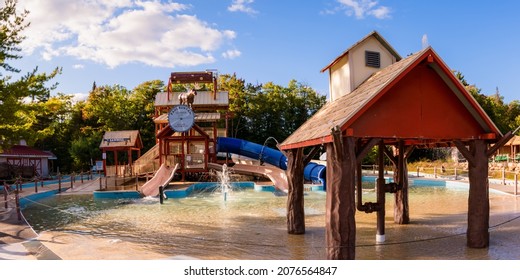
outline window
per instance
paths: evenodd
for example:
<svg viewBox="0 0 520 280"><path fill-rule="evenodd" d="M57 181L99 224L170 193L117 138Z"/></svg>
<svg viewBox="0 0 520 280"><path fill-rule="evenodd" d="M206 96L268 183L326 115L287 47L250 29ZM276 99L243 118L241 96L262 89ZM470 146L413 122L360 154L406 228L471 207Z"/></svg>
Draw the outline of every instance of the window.
<svg viewBox="0 0 520 280"><path fill-rule="evenodd" d="M378 52L369 51L365 51L365 58L366 66L371 67L380 68L380 53Z"/></svg>

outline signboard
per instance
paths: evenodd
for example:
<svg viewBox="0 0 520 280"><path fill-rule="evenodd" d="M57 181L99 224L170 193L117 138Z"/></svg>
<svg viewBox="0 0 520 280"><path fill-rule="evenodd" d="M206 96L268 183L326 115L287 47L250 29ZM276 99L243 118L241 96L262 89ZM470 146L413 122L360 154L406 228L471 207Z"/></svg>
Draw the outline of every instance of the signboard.
<svg viewBox="0 0 520 280"><path fill-rule="evenodd" d="M103 141L111 143L112 142L127 142L131 140L129 137L124 137L126 138L111 138L103 139Z"/></svg>
<svg viewBox="0 0 520 280"><path fill-rule="evenodd" d="M174 131L179 132L185 132L189 131L192 127L195 119L195 115L193 111L189 106L185 105L177 105L170 110L168 114L168 121L170 126Z"/></svg>
<svg viewBox="0 0 520 280"><path fill-rule="evenodd" d="M96 161L96 165L94 166L95 170L93 171L103 171L103 161Z"/></svg>

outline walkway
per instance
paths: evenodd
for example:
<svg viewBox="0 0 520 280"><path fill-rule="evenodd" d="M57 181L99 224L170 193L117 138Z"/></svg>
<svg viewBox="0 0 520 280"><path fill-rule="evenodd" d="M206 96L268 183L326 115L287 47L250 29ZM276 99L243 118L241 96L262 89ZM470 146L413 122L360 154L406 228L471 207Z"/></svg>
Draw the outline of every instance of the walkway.
<svg viewBox="0 0 520 280"><path fill-rule="evenodd" d="M3 192L2 190L0 213L0 260L5 259L24 259L28 260L45 259L58 259L60 258L47 249L39 241L35 240L38 235L27 222L22 214L19 219L16 209L15 196L14 192L11 190L8 197L7 208L5 208ZM73 184L73 189L77 189L81 194L85 189L86 186L92 186L93 182L98 182L97 180L91 181L84 181L84 185L78 180ZM42 187L38 187L38 193L55 190L58 190L59 186L57 185L47 185ZM36 193L34 188L23 188L20 193L20 197L28 196ZM70 183L62 184L63 191L70 186Z"/></svg>

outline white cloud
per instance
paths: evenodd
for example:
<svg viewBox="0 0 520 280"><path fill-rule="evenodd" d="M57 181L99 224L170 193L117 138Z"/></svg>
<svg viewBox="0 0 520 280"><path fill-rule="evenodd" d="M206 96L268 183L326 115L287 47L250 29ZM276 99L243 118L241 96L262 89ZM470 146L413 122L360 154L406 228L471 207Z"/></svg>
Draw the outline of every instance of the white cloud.
<svg viewBox="0 0 520 280"><path fill-rule="evenodd" d="M83 69L85 66L82 64L75 64L71 67L74 69Z"/></svg>
<svg viewBox="0 0 520 280"><path fill-rule="evenodd" d="M229 59L233 59L240 56L241 54L242 53L238 50L234 49L232 50L228 50L222 54L223 57Z"/></svg>
<svg viewBox="0 0 520 280"><path fill-rule="evenodd" d="M88 99L89 95L88 93L75 93L73 94L72 95L72 102L75 103L82 101L86 101Z"/></svg>
<svg viewBox="0 0 520 280"><path fill-rule="evenodd" d="M352 15L359 19L363 19L367 16L372 16L378 19L382 19L389 18L392 10L388 7L379 5L379 2L374 0L336 0L341 5L339 9L346 10L347 15L352 16Z"/></svg>
<svg viewBox="0 0 520 280"><path fill-rule="evenodd" d="M68 55L79 59L93 61L106 65L112 68L129 63L141 63L160 67L192 66L215 61L213 53L236 37L235 32L230 30L218 30L195 16L186 14L190 6L169 1L149 0L79 0L75 1L63 0L20 0L18 7L31 11L27 19L32 25L25 30L27 38L21 46L28 55L38 51L43 59L49 60L58 56Z"/></svg>
<svg viewBox="0 0 520 280"><path fill-rule="evenodd" d="M233 0L232 4L228 7L228 10L232 12L243 12L249 14L257 14L258 12L248 5L250 5L254 3L254 0Z"/></svg>

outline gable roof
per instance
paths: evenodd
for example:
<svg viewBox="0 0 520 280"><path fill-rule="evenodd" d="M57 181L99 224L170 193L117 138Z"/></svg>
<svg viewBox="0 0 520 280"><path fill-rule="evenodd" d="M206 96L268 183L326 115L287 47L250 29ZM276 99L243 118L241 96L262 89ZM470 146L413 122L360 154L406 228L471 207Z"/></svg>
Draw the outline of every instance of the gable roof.
<svg viewBox="0 0 520 280"><path fill-rule="evenodd" d="M373 31L354 44L351 47L346 50L339 56L321 70L320 72L324 72L327 70L335 64L342 58L348 54L349 52L362 43L371 37L373 37L381 43L396 59L396 61L398 61L402 59L401 57L393 47L376 31Z"/></svg>
<svg viewBox="0 0 520 280"><path fill-rule="evenodd" d="M512 137L504 146L515 146L520 145L520 136L516 135Z"/></svg>
<svg viewBox="0 0 520 280"><path fill-rule="evenodd" d="M389 91L402 79L415 68L422 63L427 63L460 101L470 117L474 119L474 124L478 124L481 134L489 133L488 137L498 137L501 133L480 106L453 74L431 47L429 47L387 67L375 73L352 92L324 105L321 109L281 143L281 148L285 150L293 148L317 145L331 141L331 127L338 125L344 132L374 104ZM397 135L386 135L386 137L400 137ZM377 120L382 124L386 120ZM361 135L352 135L356 137L364 137ZM442 115L442 107L439 112ZM481 137L480 134L473 137ZM417 139L422 137L418 134Z"/></svg>
<svg viewBox="0 0 520 280"><path fill-rule="evenodd" d="M127 130L125 131L107 131L104 135L100 145L100 149L119 148L139 148L139 149L143 148L143 144L138 130Z"/></svg>
<svg viewBox="0 0 520 280"><path fill-rule="evenodd" d="M57 159L56 157L52 152L39 150L25 145L13 145L13 146L6 150L4 150L1 154L0 152L0 157L7 157L28 158L40 158Z"/></svg>

